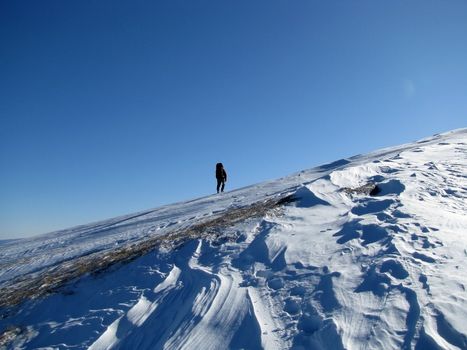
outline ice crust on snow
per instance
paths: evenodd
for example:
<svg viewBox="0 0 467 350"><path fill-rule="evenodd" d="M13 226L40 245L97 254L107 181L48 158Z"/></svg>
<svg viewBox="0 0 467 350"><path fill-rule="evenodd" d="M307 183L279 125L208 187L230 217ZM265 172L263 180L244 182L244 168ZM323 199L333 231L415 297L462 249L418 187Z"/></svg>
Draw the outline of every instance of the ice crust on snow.
<svg viewBox="0 0 467 350"><path fill-rule="evenodd" d="M175 249L157 249L131 262L94 275L84 276L51 295L2 310L0 322L0 347L18 349L290 349L467 349L467 276L465 264L467 257L467 129L461 129L415 142L341 160L275 180L237 190L65 230L34 238L1 243L0 248L0 285L93 252L104 252L125 244L189 227L207 218L215 217L232 209L273 198L293 194L295 201L285 204L280 212L273 212L226 227L220 234L192 240ZM347 193L342 188L356 188L370 182L377 183L380 191L376 196Z"/></svg>

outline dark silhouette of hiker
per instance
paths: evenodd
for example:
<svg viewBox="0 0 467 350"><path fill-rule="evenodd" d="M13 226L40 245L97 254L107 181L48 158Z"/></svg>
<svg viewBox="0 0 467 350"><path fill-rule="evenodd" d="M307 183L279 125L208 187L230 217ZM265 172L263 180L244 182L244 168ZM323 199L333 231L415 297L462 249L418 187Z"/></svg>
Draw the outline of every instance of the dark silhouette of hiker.
<svg viewBox="0 0 467 350"><path fill-rule="evenodd" d="M216 165L216 169L217 189L217 193L219 193L219 189L222 193L224 191L225 183L227 180L227 174L224 168L222 163L217 163Z"/></svg>

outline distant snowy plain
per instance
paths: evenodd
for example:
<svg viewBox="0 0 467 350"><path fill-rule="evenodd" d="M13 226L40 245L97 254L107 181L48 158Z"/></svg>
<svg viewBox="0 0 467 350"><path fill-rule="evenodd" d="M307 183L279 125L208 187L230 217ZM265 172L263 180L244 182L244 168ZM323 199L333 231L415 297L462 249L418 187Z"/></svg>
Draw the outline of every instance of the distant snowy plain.
<svg viewBox="0 0 467 350"><path fill-rule="evenodd" d="M13 349L335 349L467 349L467 129L460 129L412 143L353 157L294 174L290 176L241 189L23 240L5 242L0 245L0 287L22 276L28 276L94 252L106 252L133 242L191 227L197 223L247 205L292 194L299 199L261 217L248 218L224 229L220 235L191 240L176 248L164 246L126 264L115 266L101 273L85 275L48 296L26 301L12 308L3 308L0 323L0 347ZM381 191L375 196L348 193L342 188L356 188L369 182L377 183Z"/></svg>

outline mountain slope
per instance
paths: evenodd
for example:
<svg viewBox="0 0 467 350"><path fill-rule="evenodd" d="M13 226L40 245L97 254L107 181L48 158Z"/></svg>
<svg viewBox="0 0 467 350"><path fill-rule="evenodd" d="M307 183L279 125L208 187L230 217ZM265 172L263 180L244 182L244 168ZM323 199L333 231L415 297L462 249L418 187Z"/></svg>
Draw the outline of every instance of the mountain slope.
<svg viewBox="0 0 467 350"><path fill-rule="evenodd" d="M156 244L143 255L123 264L113 263L100 272L85 270L86 275L68 282L49 295L3 306L0 324L1 341L6 348L177 349L315 349L467 349L467 275L464 263L467 257L467 167L467 128L416 142L342 160L283 178L230 192L66 230L28 240L8 242L0 246L0 282L4 293L9 288L27 285L25 281L41 281L59 268L73 266L87 257L113 254L121 248L143 244L156 237L171 237L176 232L197 232L184 239ZM379 192L372 196L352 190L369 183L377 183ZM274 203L250 215L248 210L264 203Z"/></svg>

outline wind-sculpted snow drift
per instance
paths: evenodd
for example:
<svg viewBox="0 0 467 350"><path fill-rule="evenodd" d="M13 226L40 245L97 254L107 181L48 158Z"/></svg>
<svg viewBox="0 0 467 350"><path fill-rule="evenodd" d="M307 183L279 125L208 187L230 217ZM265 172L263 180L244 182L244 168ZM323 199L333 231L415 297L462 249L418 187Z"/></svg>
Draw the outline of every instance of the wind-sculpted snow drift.
<svg viewBox="0 0 467 350"><path fill-rule="evenodd" d="M46 235L28 240L6 242L0 246L1 284L10 288L20 281L68 266L94 253L110 254L121 248L179 232L198 232L185 239L155 244L141 256L111 264L106 269L68 281L47 295L2 306L0 346L10 349L298 349L467 349L467 276L465 264L467 257L467 128L416 142L338 161L277 180L234 191ZM252 215L229 215L236 210L268 202L280 204ZM360 191L369 183L376 183L378 191Z"/></svg>

